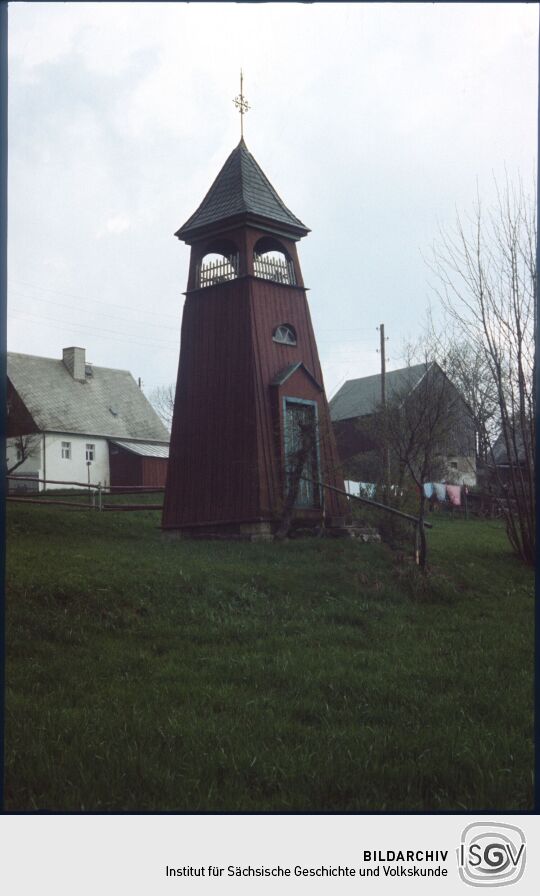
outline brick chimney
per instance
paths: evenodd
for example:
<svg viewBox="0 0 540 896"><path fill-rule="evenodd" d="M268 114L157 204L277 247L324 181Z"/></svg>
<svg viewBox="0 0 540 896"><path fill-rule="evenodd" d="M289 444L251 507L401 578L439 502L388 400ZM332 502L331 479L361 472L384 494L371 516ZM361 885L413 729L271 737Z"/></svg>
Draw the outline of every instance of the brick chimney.
<svg viewBox="0 0 540 896"><path fill-rule="evenodd" d="M63 363L73 378L74 379L80 382L86 382L85 369L85 348L75 347L63 348Z"/></svg>

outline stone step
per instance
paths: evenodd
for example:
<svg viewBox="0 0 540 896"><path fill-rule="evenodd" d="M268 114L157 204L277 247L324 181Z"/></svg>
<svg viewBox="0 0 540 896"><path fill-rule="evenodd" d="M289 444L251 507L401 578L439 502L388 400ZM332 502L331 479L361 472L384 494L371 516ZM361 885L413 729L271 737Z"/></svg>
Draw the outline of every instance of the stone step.
<svg viewBox="0 0 540 896"><path fill-rule="evenodd" d="M332 526L325 529L325 534L330 537L357 539L365 543L379 543L381 539L380 535L376 529L367 527L349 526Z"/></svg>

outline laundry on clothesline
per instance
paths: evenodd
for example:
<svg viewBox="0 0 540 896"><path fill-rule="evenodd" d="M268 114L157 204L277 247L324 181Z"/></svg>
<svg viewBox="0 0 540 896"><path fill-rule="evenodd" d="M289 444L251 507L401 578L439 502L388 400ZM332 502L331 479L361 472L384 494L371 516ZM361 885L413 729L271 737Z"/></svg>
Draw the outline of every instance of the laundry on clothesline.
<svg viewBox="0 0 540 896"><path fill-rule="evenodd" d="M376 490L376 485L372 483L361 482L349 480L344 480L345 489L350 496L369 498L374 498Z"/></svg>
<svg viewBox="0 0 540 896"><path fill-rule="evenodd" d="M360 497L364 497L370 499L375 498L376 489L376 485L373 483L359 482L360 490Z"/></svg>
<svg viewBox="0 0 540 896"><path fill-rule="evenodd" d="M443 483L433 483L434 492L436 497L439 502L443 502L446 501L446 485Z"/></svg>
<svg viewBox="0 0 540 896"><path fill-rule="evenodd" d="M446 489L448 497L453 506L461 506L461 487L454 485L446 485Z"/></svg>

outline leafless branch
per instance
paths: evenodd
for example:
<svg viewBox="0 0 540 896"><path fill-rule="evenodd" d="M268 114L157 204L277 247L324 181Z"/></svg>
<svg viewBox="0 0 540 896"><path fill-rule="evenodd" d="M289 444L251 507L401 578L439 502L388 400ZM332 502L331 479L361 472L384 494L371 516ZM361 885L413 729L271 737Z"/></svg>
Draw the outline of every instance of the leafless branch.
<svg viewBox="0 0 540 896"><path fill-rule="evenodd" d="M480 436L479 455L492 469L504 511L509 539L516 552L528 563L535 563L535 409L536 237L535 189L528 195L520 178L513 184L507 174L502 185L496 184L496 203L486 214L478 198L472 214L465 222L458 214L452 232L441 231L433 248L429 265L436 278L435 292L454 333L454 366L471 406ZM501 451L507 462L503 474L500 461Z"/></svg>

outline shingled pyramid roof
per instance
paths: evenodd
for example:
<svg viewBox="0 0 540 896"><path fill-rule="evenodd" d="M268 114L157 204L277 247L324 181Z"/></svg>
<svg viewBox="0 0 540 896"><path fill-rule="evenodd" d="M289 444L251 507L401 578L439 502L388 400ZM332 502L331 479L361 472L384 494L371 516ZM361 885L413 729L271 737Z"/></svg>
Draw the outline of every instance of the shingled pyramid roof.
<svg viewBox="0 0 540 896"><path fill-rule="evenodd" d="M230 219L239 218L243 219L250 218L261 219L275 223L292 234L302 237L310 231L285 205L248 149L242 138L238 145L229 156L204 199L196 211L174 235L184 240Z"/></svg>

